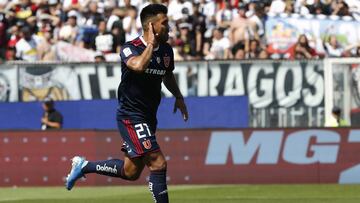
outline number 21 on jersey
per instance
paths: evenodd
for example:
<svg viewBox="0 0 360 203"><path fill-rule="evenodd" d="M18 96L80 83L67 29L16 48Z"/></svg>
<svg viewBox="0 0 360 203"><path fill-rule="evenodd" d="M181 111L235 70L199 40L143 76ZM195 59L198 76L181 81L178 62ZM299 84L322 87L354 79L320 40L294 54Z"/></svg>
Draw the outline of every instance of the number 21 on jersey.
<svg viewBox="0 0 360 203"><path fill-rule="evenodd" d="M150 129L149 128L147 124L148 123L142 123L134 125L136 133L138 137L138 139L141 139L146 137L150 137L151 135Z"/></svg>

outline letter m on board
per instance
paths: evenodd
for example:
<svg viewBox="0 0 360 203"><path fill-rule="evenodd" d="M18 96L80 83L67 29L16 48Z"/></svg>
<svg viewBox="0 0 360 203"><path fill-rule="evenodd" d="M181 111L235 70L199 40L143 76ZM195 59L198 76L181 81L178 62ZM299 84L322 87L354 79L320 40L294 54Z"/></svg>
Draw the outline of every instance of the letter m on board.
<svg viewBox="0 0 360 203"><path fill-rule="evenodd" d="M274 164L278 163L281 146L283 135L283 131L253 131L246 143L244 135L242 131L214 131L211 135L205 162L206 165L223 165L227 163L230 154L232 156L233 164L249 164L253 158L256 158L256 164Z"/></svg>

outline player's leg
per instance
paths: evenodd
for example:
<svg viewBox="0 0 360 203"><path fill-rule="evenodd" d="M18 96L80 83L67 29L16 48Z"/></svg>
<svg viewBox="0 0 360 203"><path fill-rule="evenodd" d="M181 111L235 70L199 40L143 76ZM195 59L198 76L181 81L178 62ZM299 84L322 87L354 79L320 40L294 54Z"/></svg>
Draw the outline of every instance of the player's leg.
<svg viewBox="0 0 360 203"><path fill-rule="evenodd" d="M144 167L144 164L141 158L147 149L141 146L139 138L136 135L135 126L128 120L124 121L118 120L118 126L122 139L123 137L124 143L121 150L125 152L125 156L124 160L116 159L100 161L92 162L87 161L84 157L77 156L72 159L72 168L66 180L66 188L70 191L78 179L84 176L84 174L93 173L126 179L127 180L136 180L140 175ZM151 141L149 144L151 145Z"/></svg>
<svg viewBox="0 0 360 203"><path fill-rule="evenodd" d="M144 163L146 164L150 171L149 185L149 189L152 194L155 201L155 202L160 203L167 203L169 202L168 197L167 185L166 181L166 177L167 163L163 154L160 150L156 152L152 152L148 154L144 157Z"/></svg>
<svg viewBox="0 0 360 203"><path fill-rule="evenodd" d="M125 155L124 161L119 159L115 159L100 161L96 161L92 162L88 161L81 157L77 156L72 159L72 168L66 180L66 189L71 190L77 180L87 174L91 173L95 173L108 176L121 178L127 180L133 181L138 179L144 167L144 164L141 158L131 158Z"/></svg>
<svg viewBox="0 0 360 203"><path fill-rule="evenodd" d="M166 161L156 140L155 129L157 128L149 123L138 123L132 124L132 121L125 120L124 123L130 136L131 140L126 140L126 143L128 143L126 152L130 155L134 153L138 155L143 157L143 163L149 167L150 171L149 188L153 194L153 196L157 203L168 203L168 198L166 180Z"/></svg>
<svg viewBox="0 0 360 203"><path fill-rule="evenodd" d="M107 160L101 161L88 162L82 167L82 171L84 174L95 173L102 175L121 178L127 180L137 180L139 177L144 167L144 163L140 157L131 158L127 155L125 155L124 160L116 159Z"/></svg>

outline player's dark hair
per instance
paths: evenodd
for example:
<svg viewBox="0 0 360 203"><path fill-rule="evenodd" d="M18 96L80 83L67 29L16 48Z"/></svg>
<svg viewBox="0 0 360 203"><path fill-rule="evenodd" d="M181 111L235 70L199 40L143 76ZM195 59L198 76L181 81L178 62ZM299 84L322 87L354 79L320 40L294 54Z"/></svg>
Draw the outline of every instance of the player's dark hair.
<svg viewBox="0 0 360 203"><path fill-rule="evenodd" d="M145 31L146 29L147 31L147 24L149 19L156 16L156 15L161 13L166 15L167 13L167 7L161 4L150 4L148 5L142 9L141 14L140 12L140 17L142 25Z"/></svg>

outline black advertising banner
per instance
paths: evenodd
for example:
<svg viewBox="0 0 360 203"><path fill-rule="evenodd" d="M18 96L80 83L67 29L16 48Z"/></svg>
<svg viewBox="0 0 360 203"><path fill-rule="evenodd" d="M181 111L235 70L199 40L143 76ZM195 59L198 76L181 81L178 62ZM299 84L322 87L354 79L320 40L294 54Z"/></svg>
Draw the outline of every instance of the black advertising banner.
<svg viewBox="0 0 360 203"><path fill-rule="evenodd" d="M250 111L250 127L256 127L313 126L324 126L324 77L323 64L321 61L299 62L294 61L290 62L256 61L221 61L219 62L209 62L207 65L203 63L179 63L174 71L179 83L179 87L185 96L241 96L245 95L249 97Z"/></svg>
<svg viewBox="0 0 360 203"><path fill-rule="evenodd" d="M13 66L0 66L0 102L13 102L18 101L18 79L17 68Z"/></svg>
<svg viewBox="0 0 360 203"><path fill-rule="evenodd" d="M185 97L196 96L200 97L209 96L249 96L249 127L288 127L324 126L324 80L323 61L309 61L303 62L293 61L205 61L178 62L174 71L180 89ZM121 79L121 68L119 63L98 64L88 63L79 63L75 64L53 64L17 65L10 69L0 69L0 87L2 83L1 76L6 74L7 78L18 78L18 80L7 79L14 83L10 88L0 88L1 94L12 95L12 99L6 99L2 101L37 101L49 98L56 100L80 100L103 99L114 99ZM170 97L171 93L163 86L162 93L164 97ZM4 89L9 92L4 94Z"/></svg>

